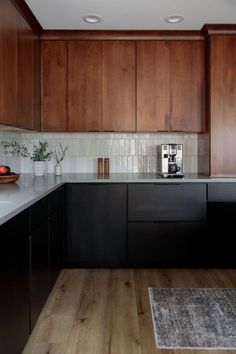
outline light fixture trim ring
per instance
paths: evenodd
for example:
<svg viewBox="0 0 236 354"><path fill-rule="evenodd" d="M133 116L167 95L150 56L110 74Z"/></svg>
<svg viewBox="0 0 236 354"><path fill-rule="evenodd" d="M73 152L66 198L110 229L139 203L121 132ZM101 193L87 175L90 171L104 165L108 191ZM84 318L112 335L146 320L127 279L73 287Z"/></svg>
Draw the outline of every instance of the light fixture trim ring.
<svg viewBox="0 0 236 354"><path fill-rule="evenodd" d="M89 14L82 17L82 18L84 22L91 24L96 24L102 21L101 17L95 14Z"/></svg>
<svg viewBox="0 0 236 354"><path fill-rule="evenodd" d="M184 19L184 17L182 15L178 14L173 14L165 18L165 22L172 24L174 24L182 22Z"/></svg>

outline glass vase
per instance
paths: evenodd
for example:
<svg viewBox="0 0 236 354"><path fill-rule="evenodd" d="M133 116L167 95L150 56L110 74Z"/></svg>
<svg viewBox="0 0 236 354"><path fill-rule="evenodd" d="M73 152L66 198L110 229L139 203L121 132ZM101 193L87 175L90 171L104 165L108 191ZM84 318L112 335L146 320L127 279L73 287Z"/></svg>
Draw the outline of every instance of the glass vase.
<svg viewBox="0 0 236 354"><path fill-rule="evenodd" d="M62 168L60 163L57 163L55 167L55 175L57 176L61 176L62 174Z"/></svg>

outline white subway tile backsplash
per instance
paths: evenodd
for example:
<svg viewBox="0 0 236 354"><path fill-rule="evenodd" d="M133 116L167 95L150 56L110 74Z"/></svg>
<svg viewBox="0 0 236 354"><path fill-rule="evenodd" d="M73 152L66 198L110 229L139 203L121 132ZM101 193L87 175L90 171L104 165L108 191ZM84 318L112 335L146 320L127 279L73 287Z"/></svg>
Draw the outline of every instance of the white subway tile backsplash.
<svg viewBox="0 0 236 354"><path fill-rule="evenodd" d="M68 146L67 154L62 164L63 172L66 173L91 173L97 173L97 157L110 157L110 172L150 172L154 173L157 172L157 146L161 144L175 143L179 143L183 144L184 154L184 171L196 173L197 169L198 143L197 134L169 133L92 133L30 133L0 132L0 141L16 140L23 143L31 149L33 144L37 144L41 140L47 140L49 145L49 150L54 150L61 143L63 147ZM14 158L5 156L1 151L1 163L8 164L15 170L28 173L32 171L32 161L28 158ZM55 166L55 161L49 161L48 168L48 172L54 172Z"/></svg>
<svg viewBox="0 0 236 354"><path fill-rule="evenodd" d="M125 146L124 155L126 156L130 156L131 154L131 140L126 137L125 142Z"/></svg>

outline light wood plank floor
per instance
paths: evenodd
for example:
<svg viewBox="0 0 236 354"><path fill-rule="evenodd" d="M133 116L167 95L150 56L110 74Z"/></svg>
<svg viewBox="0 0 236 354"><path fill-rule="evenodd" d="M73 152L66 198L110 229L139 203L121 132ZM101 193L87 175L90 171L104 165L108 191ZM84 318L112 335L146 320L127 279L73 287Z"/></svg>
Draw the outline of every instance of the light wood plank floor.
<svg viewBox="0 0 236 354"><path fill-rule="evenodd" d="M159 350L155 347L151 315L147 287L236 287L236 270L156 270L152 269L146 270L121 270L117 269L111 270L86 270L72 269L62 271L58 280L41 314L33 332L24 350L23 354L221 354L236 353L236 350Z"/></svg>

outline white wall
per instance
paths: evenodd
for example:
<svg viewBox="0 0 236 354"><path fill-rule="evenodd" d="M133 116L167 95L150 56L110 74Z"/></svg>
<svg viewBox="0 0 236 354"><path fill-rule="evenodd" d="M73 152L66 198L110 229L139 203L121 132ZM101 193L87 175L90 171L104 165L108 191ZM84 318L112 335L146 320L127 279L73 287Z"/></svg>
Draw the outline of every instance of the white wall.
<svg viewBox="0 0 236 354"><path fill-rule="evenodd" d="M67 156L62 163L64 173L97 173L97 157L110 157L110 173L123 172L157 172L157 145L164 143L182 143L184 151L184 172L197 173L197 161L198 145L197 134L169 133L153 133L147 134L131 133L127 134L109 133L31 133L0 132L0 140L16 140L25 144L29 147L41 140L42 141L47 140L49 144L49 149L53 151L60 142L64 146L68 146ZM1 152L0 159L0 164L9 164L13 172L32 173L32 161L28 158L11 158L4 156ZM48 172L54 172L55 161L50 161L48 165Z"/></svg>

